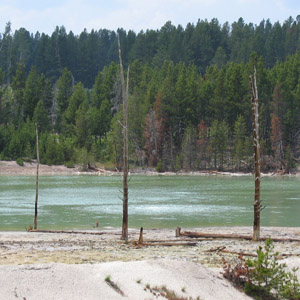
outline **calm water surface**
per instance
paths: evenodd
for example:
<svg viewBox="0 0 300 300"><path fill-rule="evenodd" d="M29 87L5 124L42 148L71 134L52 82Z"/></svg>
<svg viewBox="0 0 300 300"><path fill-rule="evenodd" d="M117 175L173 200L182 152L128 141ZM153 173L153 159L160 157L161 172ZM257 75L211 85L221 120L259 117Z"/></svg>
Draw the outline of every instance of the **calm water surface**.
<svg viewBox="0 0 300 300"><path fill-rule="evenodd" d="M140 176L132 176L129 185L129 226L138 228L142 226L148 228L173 227L180 226L185 227L208 226L226 226L241 225L252 226L253 214L254 177L190 176ZM40 176L39 208L38 225L39 229L92 229L98 219L100 227L120 227L122 218L122 178L117 176ZM267 207L261 212L262 226L300 226L300 178L292 177L262 178L262 197L263 203ZM21 230L33 224L35 193L35 176L0 176L0 230Z"/></svg>

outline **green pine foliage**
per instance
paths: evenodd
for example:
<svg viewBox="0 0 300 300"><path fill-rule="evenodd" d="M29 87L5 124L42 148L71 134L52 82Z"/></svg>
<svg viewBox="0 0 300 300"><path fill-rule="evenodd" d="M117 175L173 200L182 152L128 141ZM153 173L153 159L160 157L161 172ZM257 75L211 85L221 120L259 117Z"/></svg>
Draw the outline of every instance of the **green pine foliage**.
<svg viewBox="0 0 300 300"><path fill-rule="evenodd" d="M264 247L259 246L256 252L258 257L246 260L241 256L239 257L239 261L234 267L223 259L224 265L223 267L224 271L223 276L232 282L237 288L243 288L246 293L254 298L259 300L263 299L273 300L277 299L286 300L295 300L300 298L300 284L296 274L298 269L293 267L292 271L288 271L286 264L280 262L280 255L278 252L274 252L274 246L273 242L270 238L266 240Z"/></svg>
<svg viewBox="0 0 300 300"><path fill-rule="evenodd" d="M18 158L16 161L16 163L20 166L24 166L24 162L22 158Z"/></svg>
<svg viewBox="0 0 300 300"><path fill-rule="evenodd" d="M207 169L249 171L253 168L252 155L252 130L249 76L256 65L260 107L260 132L263 170L275 170L279 165L287 172L293 171L299 161L300 149L300 58L299 49L300 23L290 18L282 24L263 20L259 25L247 24L240 18L237 22L221 24L215 19L177 27L168 22L159 30L136 33L119 29L124 65L130 65L129 104L129 160L132 167L156 167L159 163L159 169L177 171L182 168L189 170ZM121 169L122 163L122 108L116 32L105 30L83 32L77 36L63 27L57 27L51 37L45 34L32 35L24 29L17 30L12 35L9 23L0 39L2 50L0 54L0 159L35 158L35 123L40 130L41 162L49 164L66 164L73 165L87 160L108 162ZM280 144L280 156L275 148Z"/></svg>

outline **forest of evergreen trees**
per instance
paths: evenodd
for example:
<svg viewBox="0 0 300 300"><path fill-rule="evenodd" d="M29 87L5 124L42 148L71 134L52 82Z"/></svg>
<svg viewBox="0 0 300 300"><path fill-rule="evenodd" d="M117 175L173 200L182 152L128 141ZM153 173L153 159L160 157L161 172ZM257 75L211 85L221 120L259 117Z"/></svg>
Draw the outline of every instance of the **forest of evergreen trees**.
<svg viewBox="0 0 300 300"><path fill-rule="evenodd" d="M219 24L218 20L200 20L195 24L188 24L185 29L181 26L174 27L169 21L159 30L149 30L138 33L121 29L116 32L103 29L89 33L85 30L78 36L58 26L51 36L41 33L32 34L22 28L12 33L9 22L0 38L0 160L35 159L35 123L38 124L40 135L40 157L42 163L72 165L76 163L91 164L97 161L108 162L120 169L122 161L122 109L120 75L118 61L117 33L120 35L124 65L130 65L129 125L130 161L131 167L155 167L159 170L234 170L249 171L253 169L253 159L251 107L249 77L256 65L260 106L260 131L263 170L283 170L287 172L299 162L300 152L300 51L300 16L295 20L289 18L282 24L263 20L259 25L245 24L242 18L232 24Z"/></svg>

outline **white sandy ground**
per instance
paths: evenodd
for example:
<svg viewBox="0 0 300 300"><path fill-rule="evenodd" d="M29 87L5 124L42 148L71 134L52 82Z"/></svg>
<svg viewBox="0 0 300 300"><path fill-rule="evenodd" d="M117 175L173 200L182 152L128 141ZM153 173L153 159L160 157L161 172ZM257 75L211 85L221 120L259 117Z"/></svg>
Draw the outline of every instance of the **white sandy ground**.
<svg viewBox="0 0 300 300"><path fill-rule="evenodd" d="M45 264L13 266L0 266L0 298L9 300L11 299L42 300L53 299L57 300L76 299L98 300L121 299L143 300L144 299L165 299L164 297L150 293L149 289L144 290L148 284L151 288L164 286L180 295L208 300L251 299L231 286L220 274L219 270L212 270L195 263L173 260L152 260L150 261L120 262L114 262L90 265ZM125 296L119 294L104 281L108 274L114 283L124 292Z"/></svg>
<svg viewBox="0 0 300 300"><path fill-rule="evenodd" d="M20 299L25 300L71 299L94 300L126 299L139 300L166 299L152 293L145 287L149 285L152 288L164 286L182 296L186 298L191 297L206 300L235 300L252 299L237 290L227 281L222 276L221 261L222 257L233 263L237 260L237 255L213 251L209 250L225 246L227 250L254 253L258 246L265 244L242 240L218 239L191 239L190 241L197 242L196 246L189 247L183 246L171 246L137 247L130 243L126 245L120 241L120 229L105 230L103 235L94 235L51 233L0 232L0 300ZM275 242L275 250L289 255L283 262L287 263L289 267L300 266L300 242ZM176 241L175 230L167 229L144 229L144 242L153 240ZM287 238L300 238L300 228L287 228L265 227L261 231L263 236L267 236ZM251 234L251 227L211 227L192 229L196 231L220 233ZM107 276L120 287L125 296L119 294L104 281ZM129 242L137 241L139 233L138 229L129 229Z"/></svg>

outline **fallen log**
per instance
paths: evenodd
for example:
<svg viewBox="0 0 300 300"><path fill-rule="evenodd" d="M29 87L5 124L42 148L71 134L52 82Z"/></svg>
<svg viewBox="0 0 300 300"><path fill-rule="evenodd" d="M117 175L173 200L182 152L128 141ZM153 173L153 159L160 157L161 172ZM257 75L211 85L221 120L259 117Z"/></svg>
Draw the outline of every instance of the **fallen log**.
<svg viewBox="0 0 300 300"><path fill-rule="evenodd" d="M38 230L32 229L27 231L30 232L35 233L33 232L42 233L60 233L73 234L77 234L94 235L112 234L114 234L115 233L101 232L93 232L79 231L75 231L57 230Z"/></svg>
<svg viewBox="0 0 300 300"><path fill-rule="evenodd" d="M151 246L169 246L167 247L172 246L195 246L198 244L195 242L178 242L180 243L172 242L167 242L165 243L145 243L142 245Z"/></svg>
<svg viewBox="0 0 300 300"><path fill-rule="evenodd" d="M134 240L133 245L140 247L145 246L164 246L168 247L175 246L196 246L197 244L197 242L144 242L143 244L139 244L139 243L135 241Z"/></svg>
<svg viewBox="0 0 300 300"><path fill-rule="evenodd" d="M195 232L191 232L187 231L185 232L181 232L179 236L184 236L192 238L223 238L228 239L226 238L233 239L241 239L252 240L252 237L250 236L239 235L231 234L221 234L209 233Z"/></svg>
<svg viewBox="0 0 300 300"><path fill-rule="evenodd" d="M210 249L205 251L206 252L224 253L233 254L240 256L246 256L257 257L257 255L256 254L243 252L233 251L227 250L225 246L221 246L219 247Z"/></svg>
<svg viewBox="0 0 300 300"><path fill-rule="evenodd" d="M205 238L224 239L238 239L253 240L252 236L243 235L231 234L219 234L209 233L195 232L191 232L188 231L184 232L180 232L179 237L184 236L192 238ZM292 238L281 238L264 237L260 237L260 241L264 241L268 239L269 238L274 242L300 242L300 239ZM177 230L176 233L177 235Z"/></svg>
<svg viewBox="0 0 300 300"><path fill-rule="evenodd" d="M160 243L169 242L191 242L191 239L187 237L188 238L182 238L174 240L168 239L170 240L147 240L148 243L157 243L162 242ZM203 240L207 241L214 240L211 238L198 238L197 241L198 242Z"/></svg>
<svg viewBox="0 0 300 300"><path fill-rule="evenodd" d="M205 251L207 252L219 252L227 248L225 247L227 246L220 246L216 248L212 248L208 250Z"/></svg>
<svg viewBox="0 0 300 300"><path fill-rule="evenodd" d="M240 256L242 256L257 257L257 254L244 252L232 251L226 249L226 247L218 247L216 248L207 250L206 252L212 252L221 253L232 254ZM285 257L300 256L300 254L284 253L282 254L280 254L278 258L280 259L284 259Z"/></svg>
<svg viewBox="0 0 300 300"><path fill-rule="evenodd" d="M257 254L242 252L234 251L230 251L226 249L224 249L218 252L220 252L230 254L234 254L240 256L246 256L253 257L257 257Z"/></svg>

